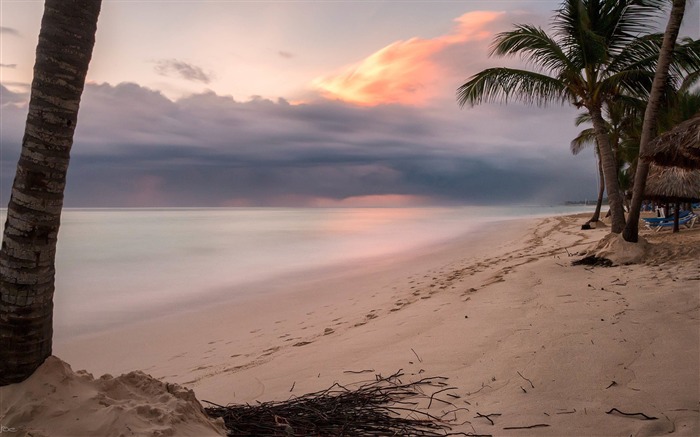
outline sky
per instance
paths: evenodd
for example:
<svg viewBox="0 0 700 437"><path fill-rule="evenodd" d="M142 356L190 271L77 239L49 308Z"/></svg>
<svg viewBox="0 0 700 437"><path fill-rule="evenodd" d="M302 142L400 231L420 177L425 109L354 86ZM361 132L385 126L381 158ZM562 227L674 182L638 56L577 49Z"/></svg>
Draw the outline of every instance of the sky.
<svg viewBox="0 0 700 437"><path fill-rule="evenodd" d="M81 104L69 171L65 202L68 207L393 206L488 204L557 204L567 200L594 199L597 192L596 164L591 150L573 157L568 146L579 130L574 124L576 110L565 106L538 108L512 103L460 108L455 99L456 89L477 71L494 66L520 66L519 60L487 57L494 34L511 29L515 22L547 26L559 1L251 1L103 0L94 51ZM6 205L21 145L43 2L30 0L0 0L0 205ZM682 32L697 39L700 33L699 2L692 2Z"/></svg>

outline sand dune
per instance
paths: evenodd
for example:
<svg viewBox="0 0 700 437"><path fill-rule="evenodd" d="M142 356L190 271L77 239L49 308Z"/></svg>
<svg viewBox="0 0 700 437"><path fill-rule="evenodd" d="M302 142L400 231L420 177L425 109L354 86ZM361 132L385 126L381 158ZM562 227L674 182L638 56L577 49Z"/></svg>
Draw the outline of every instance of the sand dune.
<svg viewBox="0 0 700 437"><path fill-rule="evenodd" d="M177 385L162 382L140 371L135 371L116 377L105 375L96 380L88 372L74 372L68 364L52 356L26 381L1 389L3 432L11 435L41 437L95 436L116 437L133 435L162 436L188 435L193 436L223 436L222 423L214 423L204 413L193 392Z"/></svg>
<svg viewBox="0 0 700 437"><path fill-rule="evenodd" d="M120 374L139 369L159 379L188 386L200 398L221 404L279 400L328 387L336 381L347 385L377 373L387 375L403 369L408 378L444 375L455 388L444 402L434 402L429 411L438 417L454 409L454 431L498 435L599 435L603 436L700 435L700 228L672 233L645 234L649 244L638 264L603 267L572 266L570 262L605 236L609 229L579 230L583 217L569 216L503 223L477 235L401 257L280 278L273 283L259 284L258 296L195 312L178 314L114 331L87 336L56 345L55 353L75 367L98 373ZM54 358L28 382L0 389L2 426L32 430L32 435L216 435L190 396L139 373L97 380L73 372ZM98 390L135 381L135 387L115 395L100 408ZM134 413L116 420L109 414L117 404ZM177 423L163 422L166 409L179 412Z"/></svg>

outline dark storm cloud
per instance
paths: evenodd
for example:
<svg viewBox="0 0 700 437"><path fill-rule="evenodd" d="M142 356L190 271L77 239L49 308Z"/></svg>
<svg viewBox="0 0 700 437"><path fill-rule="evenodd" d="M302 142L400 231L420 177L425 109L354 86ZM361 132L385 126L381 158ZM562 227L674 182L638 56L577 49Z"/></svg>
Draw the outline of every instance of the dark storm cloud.
<svg viewBox="0 0 700 437"><path fill-rule="evenodd" d="M20 33L15 29L10 27L0 26L0 34L5 35L20 36Z"/></svg>
<svg viewBox="0 0 700 437"><path fill-rule="evenodd" d="M156 62L155 71L162 76L176 76L190 81L201 82L207 84L211 83L211 77L203 71L203 69L195 65L175 59L164 59Z"/></svg>
<svg viewBox="0 0 700 437"><path fill-rule="evenodd" d="M66 200L68 206L205 206L228 205L305 205L320 199L340 200L360 196L402 195L433 199L437 203L540 203L592 196L596 189L594 160L570 156L567 145L574 132L572 113L558 109L551 111L515 106L486 106L472 110L420 108L398 106L356 107L338 102L321 101L302 105L259 99L241 103L212 93L194 95L174 102L155 92L133 84L87 86L83 97L73 150ZM11 105L4 109L2 136L2 190L5 204L13 172L7 171L16 161L25 107ZM3 88L3 98L13 102L23 97Z"/></svg>
<svg viewBox="0 0 700 437"><path fill-rule="evenodd" d="M28 100L28 93L15 92L11 91L6 87L0 83L0 107L11 104L13 105L26 103ZM3 118L5 115L3 113Z"/></svg>

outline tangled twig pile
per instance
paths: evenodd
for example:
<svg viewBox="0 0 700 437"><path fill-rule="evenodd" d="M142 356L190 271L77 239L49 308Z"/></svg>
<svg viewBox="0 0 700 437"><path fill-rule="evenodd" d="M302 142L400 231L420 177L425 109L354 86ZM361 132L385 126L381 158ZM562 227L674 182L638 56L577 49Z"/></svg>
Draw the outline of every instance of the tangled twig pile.
<svg viewBox="0 0 700 437"><path fill-rule="evenodd" d="M457 408L439 417L418 410L421 403L428 408L435 400L454 407L451 402L436 398L436 394L450 390L444 377L424 378L415 382L403 383L400 378L404 376L400 371L388 377L376 376L375 380L352 389L336 384L325 390L292 398L286 401L259 403L255 405L233 405L223 406L204 401L212 406L204 409L213 418L223 417L229 436L427 436L438 436L471 435L463 433L452 433L446 416L455 412Z"/></svg>

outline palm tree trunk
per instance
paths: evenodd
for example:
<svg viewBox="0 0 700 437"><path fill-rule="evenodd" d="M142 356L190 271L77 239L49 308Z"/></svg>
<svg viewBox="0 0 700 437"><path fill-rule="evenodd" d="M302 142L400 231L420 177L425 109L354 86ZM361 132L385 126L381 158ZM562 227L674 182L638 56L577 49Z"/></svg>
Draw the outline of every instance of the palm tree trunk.
<svg viewBox="0 0 700 437"><path fill-rule="evenodd" d="M608 194L611 216L611 233L618 233L622 232L625 226L625 221L622 197L620 192L617 171L617 164L610 145L608 133L600 106L592 105L589 109L593 126L595 133L604 175L606 190Z"/></svg>
<svg viewBox="0 0 700 437"><path fill-rule="evenodd" d="M52 352L52 321L56 247L66 176L81 96L95 40L95 35L101 0L46 0L37 49L28 115L21 151L10 199L0 255L0 361L0 386L21 381L32 374Z"/></svg>
<svg viewBox="0 0 700 437"><path fill-rule="evenodd" d="M673 5L665 33L648 103L645 112L639 151L640 155L644 153L649 142L653 139L664 86L667 80L669 67L672 60L674 47L685 12L686 0L673 0ZM642 160L638 160L633 189L632 203L630 209L629 219L623 233L623 238L629 242L638 242L640 209L644 194L649 167L648 163Z"/></svg>
<svg viewBox="0 0 700 437"><path fill-rule="evenodd" d="M605 180L603 171L602 162L599 155L598 147L596 143L596 158L598 170L599 182L598 198L597 199L596 208L592 217L588 222L597 222L599 221L605 189Z"/></svg>
<svg viewBox="0 0 700 437"><path fill-rule="evenodd" d="M675 233L679 232L679 228L680 222L679 224L680 216L680 202L676 201L675 205L674 216L673 233Z"/></svg>

